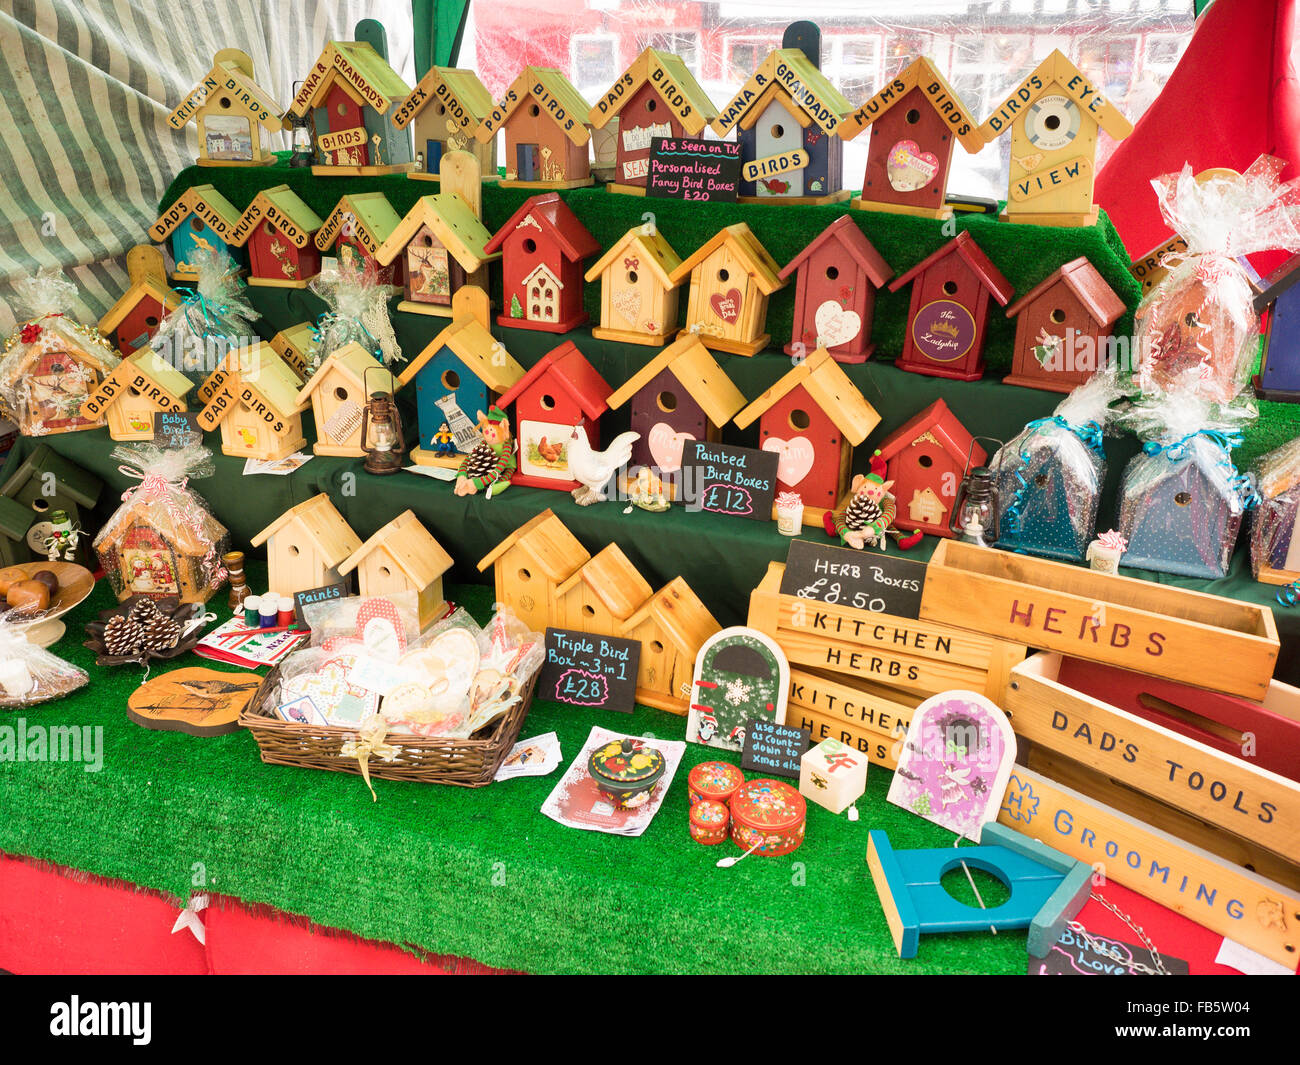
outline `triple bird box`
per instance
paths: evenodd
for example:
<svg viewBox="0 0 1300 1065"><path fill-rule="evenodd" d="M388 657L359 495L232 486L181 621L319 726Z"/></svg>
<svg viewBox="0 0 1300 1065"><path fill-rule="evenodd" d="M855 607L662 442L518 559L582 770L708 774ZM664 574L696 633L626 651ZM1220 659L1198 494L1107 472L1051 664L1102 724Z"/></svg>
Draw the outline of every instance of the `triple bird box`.
<svg viewBox="0 0 1300 1065"><path fill-rule="evenodd" d="M486 292L488 284L488 263L499 259L501 254L485 250L493 237L475 215L464 199L452 192L420 197L376 252L376 262L384 268L400 260L403 266L406 299L398 304L400 310L443 317L452 315L453 298L462 286L472 286Z"/></svg>
<svg viewBox="0 0 1300 1065"><path fill-rule="evenodd" d="M887 468L886 480L893 482L893 493L899 505L895 523L899 529L916 530L942 537L953 537L954 506L961 482L968 467L984 465L988 453L971 435L942 400L937 400L881 442L879 453Z"/></svg>
<svg viewBox="0 0 1300 1065"><path fill-rule="evenodd" d="M180 132L193 120L199 131L199 155L196 163L201 166L264 166L274 164L275 158L262 141L262 129L272 132L290 128L272 95L256 85L252 59L239 49L229 48L216 52L211 69L167 117L168 126Z"/></svg>
<svg viewBox="0 0 1300 1065"><path fill-rule="evenodd" d="M321 255L313 240L323 224L322 219L286 183L258 193L243 213L231 242L233 246L248 248L249 268L248 284L255 286L305 288L310 280L320 272Z"/></svg>
<svg viewBox="0 0 1300 1065"><path fill-rule="evenodd" d="M556 589L555 600L557 611L553 625L586 633L609 636L621 635L634 613L653 594L650 586L616 543L610 543L586 562Z"/></svg>
<svg viewBox="0 0 1300 1065"><path fill-rule="evenodd" d="M495 101L473 71L459 68L432 66L420 80L394 115L394 124L399 130L410 126L413 131L418 168L408 177L426 180L438 180L443 156L451 151L468 151L476 158L483 173L496 176L496 138L483 143L474 136L479 126L491 112Z"/></svg>
<svg viewBox="0 0 1300 1065"><path fill-rule="evenodd" d="M126 265L131 285L99 321L98 329L122 355L127 356L146 346L158 329L163 318L181 304L181 296L167 284L165 262L160 250L150 245L138 245L127 252Z"/></svg>
<svg viewBox="0 0 1300 1065"><path fill-rule="evenodd" d="M670 274L673 284L679 284L689 277L690 288L684 332L698 335L707 348L750 357L769 345L770 335L764 331L770 294L786 286L779 266L744 222L728 226L713 236Z"/></svg>
<svg viewBox="0 0 1300 1065"><path fill-rule="evenodd" d="M477 563L479 573L493 566L495 601L509 607L531 631L542 632L548 626L555 626L560 615L557 596L559 587L583 566L591 557L589 553L558 517L548 508L512 532Z"/></svg>
<svg viewBox="0 0 1300 1065"><path fill-rule="evenodd" d="M680 257L652 223L631 228L585 273L585 280L590 283L600 277L601 289L600 324L591 330L595 338L651 346L663 345L671 339L677 328L680 281L673 281L673 274L681 265Z"/></svg>
<svg viewBox="0 0 1300 1065"><path fill-rule="evenodd" d="M476 139L485 144L495 140L499 130L505 129L504 187L521 187L563 189L592 185L593 181L590 170L590 131L586 123L590 106L562 73L554 68L526 66L476 130Z"/></svg>
<svg viewBox="0 0 1300 1065"><path fill-rule="evenodd" d="M237 265L245 262L245 255L235 242L242 215L226 198L211 185L196 185L187 190L165 210L149 229L149 236L156 242L168 241L173 261L172 280L193 282L198 280L197 256L203 253L225 252Z"/></svg>
<svg viewBox="0 0 1300 1065"><path fill-rule="evenodd" d="M380 266L377 259L378 252L402 221L382 192L348 193L339 200L316 234L315 245L320 252L327 254L332 251L340 267L359 266L366 270L374 269L381 284L402 284L402 264L400 260L387 266Z"/></svg>
<svg viewBox="0 0 1300 1065"><path fill-rule="evenodd" d="M200 388L200 397L206 401L198 417L199 424L206 432L220 428L223 455L272 461L297 453L307 443L303 431L298 377L267 342L260 342L230 354L225 365L210 375Z"/></svg>

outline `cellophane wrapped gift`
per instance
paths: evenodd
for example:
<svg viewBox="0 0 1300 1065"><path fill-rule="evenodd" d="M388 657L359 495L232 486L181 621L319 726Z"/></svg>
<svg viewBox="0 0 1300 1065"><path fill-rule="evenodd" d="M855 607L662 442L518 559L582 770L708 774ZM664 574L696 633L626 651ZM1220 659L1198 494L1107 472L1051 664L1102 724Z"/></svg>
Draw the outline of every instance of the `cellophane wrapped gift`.
<svg viewBox="0 0 1300 1065"><path fill-rule="evenodd" d="M1257 504L1258 495L1252 478L1237 469L1231 452L1242 443L1241 429L1255 417L1254 403L1241 402L1224 407L1183 393L1139 399L1121 421L1143 440L1142 450L1128 463L1121 483L1118 532L1127 542L1122 565L1191 577L1211 579L1226 576L1245 512Z"/></svg>
<svg viewBox="0 0 1300 1065"><path fill-rule="evenodd" d="M1288 583L1300 578L1300 452L1300 437L1259 458L1253 470L1261 498L1260 506L1253 512L1251 522L1250 557L1252 572L1256 579L1267 578L1270 583Z"/></svg>
<svg viewBox="0 0 1300 1065"><path fill-rule="evenodd" d="M165 316L150 344L152 350L168 364L195 378L203 377L224 365L228 355L254 343L259 337L251 322L259 316L247 299L247 287L241 278L240 267L223 250L215 249L196 249L192 259L198 276L192 289L179 289L185 298L181 304Z"/></svg>
<svg viewBox="0 0 1300 1065"><path fill-rule="evenodd" d="M80 325L70 313L78 298L78 288L60 274L44 272L15 282L17 303L29 317L8 339L0 364L0 415L17 425L23 435L36 436L98 428L105 424L104 416L82 417L81 409L86 400L118 366L120 357L95 328Z"/></svg>
<svg viewBox="0 0 1300 1065"><path fill-rule="evenodd" d="M111 454L123 474L139 482L123 492L122 503L96 537L93 544L105 573L120 601L137 594L160 598L176 595L182 603L206 602L227 578L220 556L228 549L228 533L189 482L213 474L212 453L198 442L181 447L165 448L150 444L120 445Z"/></svg>
<svg viewBox="0 0 1300 1065"><path fill-rule="evenodd" d="M998 493L998 547L1059 560L1081 561L1094 532L1106 465L1103 435L1111 417L1111 406L1122 394L1113 371L1101 371L1076 388L1059 404L1051 416L1030 421L1018 435L1000 449L992 464Z"/></svg>
<svg viewBox="0 0 1300 1065"><path fill-rule="evenodd" d="M404 358L397 342L387 307L391 291L372 262L362 262L354 258L341 260L336 269L324 271L309 282L309 288L327 304L329 309L320 316L307 360L309 372L313 373L330 354L349 343L358 343L384 365L389 365Z"/></svg>
<svg viewBox="0 0 1300 1065"><path fill-rule="evenodd" d="M33 705L66 695L88 683L86 672L28 641L22 626L0 616L0 706L9 707Z"/></svg>
<svg viewBox="0 0 1300 1065"><path fill-rule="evenodd" d="M1259 321L1253 306L1254 290L1239 257L1270 250L1300 251L1300 191L1295 184L1279 181L1284 161L1263 155L1244 173L1221 172L1198 181L1189 167L1153 181L1165 222L1188 244L1185 252L1169 254L1163 262L1171 271L1141 303L1136 313L1139 388L1144 392L1186 392L1219 403L1228 403L1248 385L1257 352Z"/></svg>

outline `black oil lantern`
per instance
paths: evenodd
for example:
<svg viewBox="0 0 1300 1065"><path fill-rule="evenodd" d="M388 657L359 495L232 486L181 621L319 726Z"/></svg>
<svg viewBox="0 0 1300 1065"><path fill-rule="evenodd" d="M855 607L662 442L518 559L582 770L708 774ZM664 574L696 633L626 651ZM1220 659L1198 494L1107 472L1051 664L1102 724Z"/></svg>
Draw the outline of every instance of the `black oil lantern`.
<svg viewBox="0 0 1300 1065"><path fill-rule="evenodd" d="M998 538L998 494L992 469L987 466L971 466L971 456L968 450L964 476L960 486L954 512L955 516L954 531L961 541L983 547L992 547ZM973 438L971 445L972 449L977 438Z"/></svg>
<svg viewBox="0 0 1300 1065"><path fill-rule="evenodd" d="M313 163L312 130L307 114L300 115L292 112L288 115L291 125L291 140L292 154L288 162L289 167L310 167ZM294 83L294 91L296 95L303 82L299 81Z"/></svg>
<svg viewBox="0 0 1300 1065"><path fill-rule="evenodd" d="M362 411L362 419L360 445L365 453L363 467L366 472L378 475L392 474L401 471L406 448L401 420L392 392L383 391L370 392L367 386L369 399ZM368 373L380 368L370 366Z"/></svg>

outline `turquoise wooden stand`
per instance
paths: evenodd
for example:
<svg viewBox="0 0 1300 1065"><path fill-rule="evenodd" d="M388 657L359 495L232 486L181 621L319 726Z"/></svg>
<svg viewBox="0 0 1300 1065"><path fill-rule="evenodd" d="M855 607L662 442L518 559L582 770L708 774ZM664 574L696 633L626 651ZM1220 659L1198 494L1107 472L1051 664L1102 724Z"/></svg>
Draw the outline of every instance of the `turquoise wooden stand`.
<svg viewBox="0 0 1300 1065"><path fill-rule="evenodd" d="M1089 897L1092 868L994 822L984 826L980 846L894 851L884 831L870 832L867 860L899 957L910 958L916 956L920 934L951 932L1029 929L1028 953L1043 958ZM963 863L999 878L1010 890L1010 897L999 906L983 909L960 904L941 885L942 876Z"/></svg>

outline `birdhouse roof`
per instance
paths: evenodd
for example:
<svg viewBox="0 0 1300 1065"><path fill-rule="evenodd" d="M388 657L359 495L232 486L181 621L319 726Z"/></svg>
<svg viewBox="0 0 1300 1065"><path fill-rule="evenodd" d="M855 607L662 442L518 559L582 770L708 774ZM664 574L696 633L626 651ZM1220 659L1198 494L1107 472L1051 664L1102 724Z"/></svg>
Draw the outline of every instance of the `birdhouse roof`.
<svg viewBox="0 0 1300 1065"><path fill-rule="evenodd" d="M402 221L382 192L347 193L339 201L323 223L315 238L316 248L325 252L335 243L343 228L344 222L351 218L353 222L353 234L359 238L359 243L373 256Z"/></svg>
<svg viewBox="0 0 1300 1065"><path fill-rule="evenodd" d="M485 247L493 237L462 197L454 192L420 197L376 252L376 261L382 266L388 266L398 257L424 226L428 226L458 264L468 273L476 272L483 264L500 258L500 252L488 253Z"/></svg>
<svg viewBox="0 0 1300 1065"><path fill-rule="evenodd" d="M169 286L164 276L146 275L132 281L131 285L98 322L98 330L106 336L114 331L121 323L139 304L143 299L151 297L161 305L164 313L174 310L181 305L182 297Z"/></svg>
<svg viewBox="0 0 1300 1065"><path fill-rule="evenodd" d="M40 444L18 466L0 488L0 496L12 498L22 491L31 479L52 475L59 492L68 496L79 506L90 508L95 506L103 490L103 482L96 476L50 449L47 444Z"/></svg>
<svg viewBox="0 0 1300 1065"><path fill-rule="evenodd" d="M829 241L833 241L845 250L852 260L860 266L876 288L883 287L893 275L893 270L850 216L842 215L828 226L781 269L779 276L785 280L825 244Z"/></svg>
<svg viewBox="0 0 1300 1065"><path fill-rule="evenodd" d="M649 83L666 103L670 98L658 90L661 85L669 85L679 93L685 102L685 107L670 105L687 136L697 136L717 117L718 111L680 56L647 47L619 78L626 90L611 104L603 110L600 102L591 107L588 117L590 124L596 128L603 128L636 94L643 85Z"/></svg>
<svg viewBox="0 0 1300 1065"><path fill-rule="evenodd" d="M163 241L190 215L198 216L223 242L231 243L239 225L241 214L213 185L207 184L189 187L149 228L149 236L156 241Z"/></svg>
<svg viewBox="0 0 1300 1065"><path fill-rule="evenodd" d="M557 596L568 595L581 581L612 615L623 622L629 619L654 591L616 543L610 543L561 584L557 589Z"/></svg>
<svg viewBox="0 0 1300 1065"><path fill-rule="evenodd" d="M0 536L15 542L22 541L36 518L35 512L28 506L24 506L16 500L5 496L0 496Z"/></svg>
<svg viewBox="0 0 1300 1065"><path fill-rule="evenodd" d="M853 446L859 446L880 423L880 416L825 348L817 348L736 416L735 424L743 430L795 388L801 386Z"/></svg>
<svg viewBox="0 0 1300 1065"><path fill-rule="evenodd" d="M460 68L433 66L418 82L393 116L393 124L399 129L405 128L428 104L436 101L446 104L446 121L458 125L461 130L472 135L484 118L492 112L495 102L474 71Z"/></svg>
<svg viewBox="0 0 1300 1065"><path fill-rule="evenodd" d="M557 126L574 145L586 145L590 139L590 131L585 122L591 107L562 72L553 68L526 65L511 85L505 97L497 103L492 113L479 125L475 135L480 142L485 143L494 138L498 129L507 124L521 103L550 96L574 119L568 128L556 121ZM539 113L554 119L549 109L544 106ZM533 91L537 88L544 90L540 95Z"/></svg>
<svg viewBox="0 0 1300 1065"><path fill-rule="evenodd" d="M527 226L535 228L557 242L565 256L572 261L580 261L600 251L600 245L557 193L551 192L528 198L497 231L485 248L487 253L499 252L505 239L517 229Z"/></svg>
<svg viewBox="0 0 1300 1065"><path fill-rule="evenodd" d="M415 587L423 588L439 578L453 565L453 559L418 519L409 508L380 529L338 567L339 575L347 575L377 549L384 549Z"/></svg>
<svg viewBox="0 0 1300 1065"><path fill-rule="evenodd" d="M987 459L987 452L973 438L943 401L939 399L923 410L886 438L879 447L880 457L886 463L905 447L909 446L927 434L952 457L964 466L969 454L972 465L982 465Z"/></svg>
<svg viewBox="0 0 1300 1065"><path fill-rule="evenodd" d="M504 410L534 384L548 376L577 403L585 418L595 421L607 408L607 401L613 390L572 341L567 341L545 355L497 401L497 406Z"/></svg>
<svg viewBox="0 0 1300 1065"><path fill-rule="evenodd" d="M369 393L367 381L379 388L391 392L396 390L396 381L392 374L368 351L358 343L352 342L337 349L321 362L316 371L301 388L296 399L300 408L312 400L315 392L329 380L339 375L347 377L360 386L367 397Z"/></svg>
<svg viewBox="0 0 1300 1065"><path fill-rule="evenodd" d="M626 628L630 630L653 618L666 643L671 644L678 652L693 658L705 641L720 630L721 626L689 586L683 577L677 576L652 595L627 621Z"/></svg>
<svg viewBox="0 0 1300 1065"><path fill-rule="evenodd" d="M150 347L146 347L125 358L124 363L128 363L168 396L178 408L184 406L184 398L193 386L193 382Z"/></svg>
<svg viewBox="0 0 1300 1065"><path fill-rule="evenodd" d="M295 373L268 342L259 341L249 347L230 353L223 368L209 377L203 386L210 389L208 400L200 414L201 424L213 430L238 406L243 405L242 392L245 387L283 419L287 419L303 410L298 395L300 383ZM218 397L226 397L227 402L219 407L215 405Z"/></svg>
<svg viewBox="0 0 1300 1065"><path fill-rule="evenodd" d="M1018 316L1021 311L1058 284L1065 284L1081 302L1090 316L1101 327L1109 326L1123 314L1127 305L1109 286L1086 257L1079 257L1063 265L1036 285L1027 293L1006 310L1006 314L1010 319Z"/></svg>
<svg viewBox="0 0 1300 1065"><path fill-rule="evenodd" d="M1014 292L1013 287L990 260L967 231L962 231L954 238L889 284L889 291L895 292L952 254L957 254L967 263L978 279L1002 306L1006 306Z"/></svg>
<svg viewBox="0 0 1300 1065"><path fill-rule="evenodd" d="M873 96L841 121L835 132L844 141L852 140L871 125L881 119L905 96L920 84L927 100L951 127L954 136L966 151L973 154L981 150L985 142L979 131L979 123L929 58L921 56L906 65ZM934 99L943 100L948 106L941 110L933 104ZM967 131L963 134L959 131L964 125ZM932 91L931 87L937 85L938 92Z"/></svg>
<svg viewBox="0 0 1300 1065"><path fill-rule="evenodd" d="M721 138L738 124L743 126L747 117L761 113L774 88L827 134L833 134L840 121L853 110L853 106L830 82L817 66L801 49L784 48L772 51L745 84L711 123L713 129Z"/></svg>
<svg viewBox="0 0 1300 1065"><path fill-rule="evenodd" d="M672 280L672 274L681 264L680 257L656 228L651 227L649 233L645 232L646 226L635 226L618 239L585 274L585 280L592 282L631 251L645 257L646 265L663 288L672 289L678 284Z"/></svg>
<svg viewBox="0 0 1300 1065"><path fill-rule="evenodd" d="M278 331L268 342L276 353L293 369L305 368L308 357L315 343L316 326L312 323L305 321Z"/></svg>
<svg viewBox="0 0 1300 1065"><path fill-rule="evenodd" d="M95 328L81 326L70 319L56 317L42 322L40 327L43 333L54 333L63 339L63 347L54 350L61 350L77 361L88 364L102 375L107 376L118 366L121 360L118 353ZM7 366L4 378L6 382L13 382L26 375L32 366L46 355L49 349L39 342L28 345L22 357Z"/></svg>
<svg viewBox="0 0 1300 1065"><path fill-rule="evenodd" d="M710 422L717 426L723 425L745 406L745 398L718 364L709 350L696 335L686 334L666 347L608 399L609 409L618 409L665 370L669 370L704 411Z"/></svg>
<svg viewBox="0 0 1300 1065"><path fill-rule="evenodd" d="M307 77L290 107L290 113L302 116L319 102L336 82L360 105L368 106L381 115L388 113L395 103L403 102L411 94L411 89L378 52L367 42L349 41L328 43Z"/></svg>
<svg viewBox="0 0 1300 1065"><path fill-rule="evenodd" d="M763 294L768 295L784 287L786 282L780 277L780 267L754 235L746 223L742 222L727 226L712 237L671 273L673 283L679 283L690 275L693 269L725 246L730 248L741 260L750 276Z"/></svg>
<svg viewBox="0 0 1300 1065"><path fill-rule="evenodd" d="M205 76L167 117L170 128L181 130L196 116L204 111L219 98L226 98L236 112L246 114L271 130L288 128L280 108L271 93L261 88L253 79L253 65L250 56L236 49L227 49L215 54L213 65ZM224 106L220 113L231 113Z"/></svg>
<svg viewBox="0 0 1300 1065"><path fill-rule="evenodd" d="M251 547L260 547L292 523L307 535L321 555L321 561L328 567L338 567L361 547L361 541L348 525L327 494L323 492L291 508L251 539Z"/></svg>
<svg viewBox="0 0 1300 1065"><path fill-rule="evenodd" d="M1253 302L1256 313L1262 313L1285 292L1300 281L1300 255L1293 255L1265 278L1256 286L1257 292Z"/></svg>
<svg viewBox="0 0 1300 1065"><path fill-rule="evenodd" d="M526 553L550 582L557 585L568 578L592 557L549 507L511 533L478 562L477 568L480 573L493 564L511 548L518 547Z"/></svg>
<svg viewBox="0 0 1300 1065"><path fill-rule="evenodd" d="M259 224L265 219L278 227L277 216L282 216L292 223L295 231L287 232L281 227L282 234L297 248L306 247L323 224L322 220L308 204L304 201L285 183L259 192L244 211L230 243L236 246L245 245Z"/></svg>
<svg viewBox="0 0 1300 1065"><path fill-rule="evenodd" d="M1125 116L1101 94L1099 90L1059 49L1055 49L1004 99L980 127L978 132L985 143L991 143L1012 127L1016 118L1042 96L1063 93L1080 106L1085 115L1116 140L1125 139L1133 130L1133 126ZM1014 102L1016 107L1008 116L1002 114L1002 110Z"/></svg>
<svg viewBox="0 0 1300 1065"><path fill-rule="evenodd" d="M398 388L403 387L415 379L426 364L445 348L450 349L465 366L493 392L504 393L516 385L525 375L525 371L501 343L494 338L483 324L474 315L464 315L452 320L419 354L406 368L398 379Z"/></svg>

